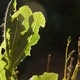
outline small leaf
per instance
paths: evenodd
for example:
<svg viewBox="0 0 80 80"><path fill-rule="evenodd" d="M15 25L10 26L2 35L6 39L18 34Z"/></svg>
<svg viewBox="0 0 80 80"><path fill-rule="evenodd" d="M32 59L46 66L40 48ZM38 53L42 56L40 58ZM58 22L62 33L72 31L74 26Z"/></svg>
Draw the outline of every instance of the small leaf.
<svg viewBox="0 0 80 80"><path fill-rule="evenodd" d="M32 78L32 80L58 80L58 74L54 73L50 73L44 72L44 74L42 75L38 75L40 76L34 75Z"/></svg>

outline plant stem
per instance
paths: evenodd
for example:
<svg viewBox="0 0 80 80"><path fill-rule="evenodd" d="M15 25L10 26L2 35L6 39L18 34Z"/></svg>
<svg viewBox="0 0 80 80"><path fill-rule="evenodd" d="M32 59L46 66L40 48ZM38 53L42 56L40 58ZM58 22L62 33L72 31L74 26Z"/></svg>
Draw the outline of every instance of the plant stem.
<svg viewBox="0 0 80 80"><path fill-rule="evenodd" d="M67 76L67 80L70 80L72 72L73 66L72 65L74 58L71 57L70 64L68 68L67 69L68 71Z"/></svg>
<svg viewBox="0 0 80 80"><path fill-rule="evenodd" d="M48 56L47 67L47 72L49 72L50 67L51 55L50 53Z"/></svg>
<svg viewBox="0 0 80 80"><path fill-rule="evenodd" d="M80 53L78 56L78 60L75 68L72 76L71 80L76 80L77 75L80 68Z"/></svg>
<svg viewBox="0 0 80 80"><path fill-rule="evenodd" d="M78 43L78 56L77 63L74 70L71 80L76 80L77 75L80 67L80 38L79 36Z"/></svg>
<svg viewBox="0 0 80 80"><path fill-rule="evenodd" d="M66 52L65 57L65 61L64 72L64 76L63 80L67 80L67 64L68 60L67 62L68 52L68 48L71 41L71 37L69 36L67 41Z"/></svg>
<svg viewBox="0 0 80 80"><path fill-rule="evenodd" d="M73 75L72 74L71 80L76 80L77 74L79 69L77 64L74 70Z"/></svg>

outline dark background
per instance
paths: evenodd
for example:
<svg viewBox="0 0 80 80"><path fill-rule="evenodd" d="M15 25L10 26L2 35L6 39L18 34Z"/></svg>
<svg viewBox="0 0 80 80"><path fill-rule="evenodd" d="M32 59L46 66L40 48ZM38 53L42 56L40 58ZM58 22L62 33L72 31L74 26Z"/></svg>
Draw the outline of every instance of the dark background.
<svg viewBox="0 0 80 80"><path fill-rule="evenodd" d="M72 37L72 41L69 48L69 52L73 50L74 49L76 50L75 54L72 56L75 56L75 60L74 62L76 61L77 51L77 44L78 38L80 35L80 0L33 0L34 1L35 1L43 6L46 12L46 25L44 29L40 29L40 35L41 37L38 43L38 44L33 47L32 48L31 53L31 57L24 58L26 59L20 64L18 68L20 72L19 75L20 76L19 79L22 80L22 78L26 79L27 77L27 79L33 75L34 74L42 74L45 70L46 72L47 62L47 58L48 54L49 54L53 55L51 56L51 60L50 71L52 71L58 73L60 75L59 79L61 80L62 76L63 78L64 60L65 50L67 42L68 35ZM2 23L4 19L4 15L6 10L7 5L10 0L0 0L0 24ZM18 2L18 7L19 7L32 0L18 0L17 0ZM2 41L2 28L0 28L0 44Z"/></svg>

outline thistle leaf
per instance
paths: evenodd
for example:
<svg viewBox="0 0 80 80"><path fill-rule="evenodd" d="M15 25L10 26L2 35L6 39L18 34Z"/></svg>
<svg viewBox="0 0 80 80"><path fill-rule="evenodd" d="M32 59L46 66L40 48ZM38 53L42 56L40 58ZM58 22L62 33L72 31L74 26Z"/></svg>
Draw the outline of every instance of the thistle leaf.
<svg viewBox="0 0 80 80"><path fill-rule="evenodd" d="M5 16L4 25L4 40L0 47L0 64L4 64L0 66L0 80L6 80L7 77L7 79L11 78L12 80L15 80L17 77L13 75L17 75L15 73L15 69L18 65L26 56L30 55L31 46L35 45L38 41L40 38L39 34L39 30L40 26L44 27L45 25L45 19L42 13L40 12L38 12L32 13L31 9L27 6L23 6L19 8L20 9L16 11L16 4L17 6L16 0L11 0L9 4L8 5ZM2 50L3 48L5 51L3 55L1 54ZM13 77L13 79L12 78Z"/></svg>
<svg viewBox="0 0 80 80"><path fill-rule="evenodd" d="M30 55L31 46L35 45L38 41L40 38L39 33L39 29L42 25L43 28L45 25L45 19L42 13L40 12L38 12L32 13L31 9L27 6L23 6L19 8L20 9L16 11L16 0L11 0L9 4L6 12L5 23L5 38L4 40L6 44L4 45L6 45L5 50L5 54L4 56L7 61L7 65L8 64L6 68L8 69L9 67L12 71L12 68L16 68L21 61L27 56Z"/></svg>

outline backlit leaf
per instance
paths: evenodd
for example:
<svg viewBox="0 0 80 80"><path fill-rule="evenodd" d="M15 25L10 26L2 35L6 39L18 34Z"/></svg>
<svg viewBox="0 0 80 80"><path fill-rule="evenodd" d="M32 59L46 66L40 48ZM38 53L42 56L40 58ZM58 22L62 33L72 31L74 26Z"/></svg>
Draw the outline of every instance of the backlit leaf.
<svg viewBox="0 0 80 80"><path fill-rule="evenodd" d="M32 80L58 80L58 74L54 73L50 72L52 73L43 72L45 73L42 75L38 75L40 76L34 75L32 78Z"/></svg>

